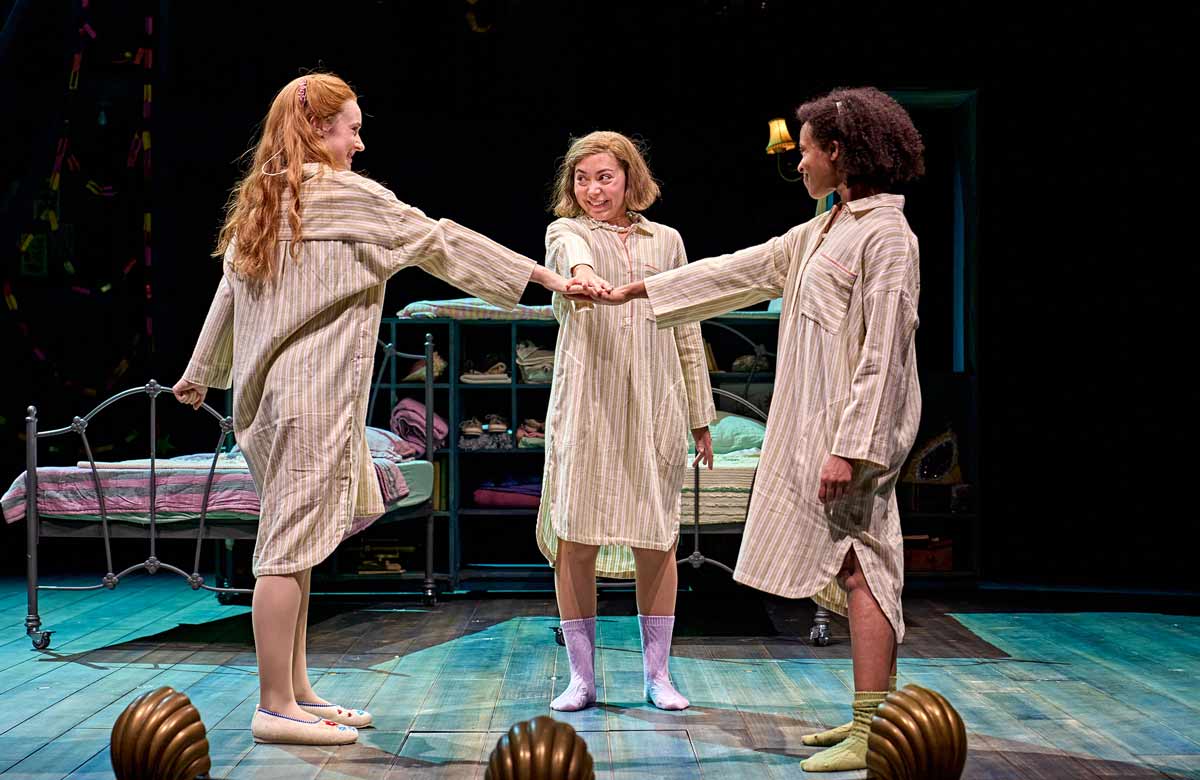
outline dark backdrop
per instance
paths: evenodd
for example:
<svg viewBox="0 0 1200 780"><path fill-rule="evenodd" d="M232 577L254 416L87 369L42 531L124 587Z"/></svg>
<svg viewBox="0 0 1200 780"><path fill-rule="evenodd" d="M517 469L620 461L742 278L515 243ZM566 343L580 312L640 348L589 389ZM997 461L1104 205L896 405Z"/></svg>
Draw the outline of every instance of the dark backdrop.
<svg viewBox="0 0 1200 780"><path fill-rule="evenodd" d="M173 381L184 367L219 272L210 252L238 163L275 91L304 68L325 67L349 79L361 95L366 150L355 163L431 215L451 217L537 259L541 256L549 181L570 136L600 128L644 137L664 196L649 216L679 228L693 260L760 242L813 215L801 185L782 182L764 151L767 120L834 86L870 84L886 89L978 90L978 380L980 409L976 482L984 487L986 576L1100 584L1195 587L1190 557L1195 543L1184 443L1196 394L1181 382L1192 351L1184 347L1185 271L1194 253L1170 240L1187 211L1187 150L1186 59L1171 30L1195 25L1195 11L1163 7L1111 20L1094 3L995 5L983 12L969 4L722 2L671 3L395 2L342 1L311 16L291 6L213 0L205 3L150 3L155 13L154 175L144 194L154 213L153 299L31 297L58 368L30 358L30 345L10 312L3 336L14 373L2 391L4 484L21 470L20 417L31 400L54 422L85 407L79 396L63 388L63 363L120 359L107 323L147 310L154 318L153 342L137 350L127 377ZM5 248L19 240L18 215L52 160L78 10L10 2L0 52L6 108ZM924 251L920 365L930 373L950 369L948 172L950 132L943 116L916 113L929 147L930 177L905 194ZM389 284L386 313L413 299L460 295L418 271L406 271ZM80 237L109 236L113 213L78 217ZM8 569L20 568L20 527L5 532ZM525 303L548 301L542 290L529 290Z"/></svg>

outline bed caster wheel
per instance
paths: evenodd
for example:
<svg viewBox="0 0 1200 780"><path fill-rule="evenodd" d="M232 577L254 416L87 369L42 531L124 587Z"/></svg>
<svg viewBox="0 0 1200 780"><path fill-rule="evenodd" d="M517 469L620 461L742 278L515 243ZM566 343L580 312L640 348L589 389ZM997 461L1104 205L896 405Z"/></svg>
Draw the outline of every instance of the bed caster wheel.
<svg viewBox="0 0 1200 780"><path fill-rule="evenodd" d="M47 631L39 631L31 634L30 637L34 648L38 650L44 650L50 647L51 641L51 632Z"/></svg>
<svg viewBox="0 0 1200 780"><path fill-rule="evenodd" d="M432 592L426 591L423 596L422 601L424 605L428 607L432 607L436 605L436 594Z"/></svg>
<svg viewBox="0 0 1200 780"><path fill-rule="evenodd" d="M813 626L810 631L810 642L816 646L823 647L829 645L830 641L829 626L825 624Z"/></svg>
<svg viewBox="0 0 1200 780"><path fill-rule="evenodd" d="M234 603L234 599L233 594L218 592L216 596L218 603L222 605L230 605Z"/></svg>
<svg viewBox="0 0 1200 780"><path fill-rule="evenodd" d="M560 626L553 626L552 629L554 633L556 643L560 646L565 646L565 642L562 630Z"/></svg>

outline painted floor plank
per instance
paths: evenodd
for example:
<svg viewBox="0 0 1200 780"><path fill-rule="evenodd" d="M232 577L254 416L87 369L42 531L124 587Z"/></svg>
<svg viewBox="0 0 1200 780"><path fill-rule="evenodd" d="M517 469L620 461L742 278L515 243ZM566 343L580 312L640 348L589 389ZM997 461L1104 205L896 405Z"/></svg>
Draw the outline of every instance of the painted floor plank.
<svg viewBox="0 0 1200 780"><path fill-rule="evenodd" d="M614 780L639 780L648 776L673 780L682 780L702 777L700 767L686 730L653 729L649 730L614 730L608 732L611 755L609 767Z"/></svg>
<svg viewBox="0 0 1200 780"><path fill-rule="evenodd" d="M405 780L418 777L440 780L471 780L482 775L485 748L489 756L494 743L487 732L451 732L447 733L412 731L408 736L398 754L383 776L384 780Z"/></svg>
<svg viewBox="0 0 1200 780"><path fill-rule="evenodd" d="M479 778L496 741L512 723L549 713L548 702L567 683L567 654L552 640L556 609L551 599L451 600L431 610L410 605L314 603L310 622L309 677L324 698L373 710L378 728L363 731L359 744L336 749L255 746L247 730L259 689L247 611L192 592L172 578L129 578L116 593L44 593L42 614L62 628L50 653L31 652L23 635L0 638L0 769L5 778L94 780L111 778L107 744L110 725L133 697L164 684L189 693L208 727L215 778ZM912 630L900 656L900 684L915 682L943 692L960 711L970 730L966 779L1051 778L1064 780L1200 778L1200 683L1187 673L1200 657L1200 621L1195 616L1106 612L953 611L935 599L908 599ZM852 675L844 632L827 648L812 647L804 639L812 608L778 599L751 608L774 620L775 634L760 636L705 636L702 626L683 626L673 648L670 674L694 705L687 712L663 713L642 701L642 666L636 614L621 598L605 601L598 622L596 668L600 704L581 713L553 713L585 736L600 777L804 777L798 762L817 750L801 745L802 735L848 718ZM20 627L24 611L23 581L0 579L0 622ZM819 776L831 780L860 777L862 773Z"/></svg>

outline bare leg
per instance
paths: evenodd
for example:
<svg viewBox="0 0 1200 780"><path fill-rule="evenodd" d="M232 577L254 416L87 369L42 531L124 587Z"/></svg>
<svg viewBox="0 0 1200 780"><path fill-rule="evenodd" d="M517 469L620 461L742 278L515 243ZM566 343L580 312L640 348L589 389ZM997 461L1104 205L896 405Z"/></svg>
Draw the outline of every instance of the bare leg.
<svg viewBox="0 0 1200 780"><path fill-rule="evenodd" d="M897 650L894 631L871 591L853 548L850 548L838 576L839 581L848 594L848 609L851 637L851 649L855 685L852 725L842 741L802 762L800 767L807 772L849 771L865 769L868 737L872 717L876 708L885 700Z"/></svg>
<svg viewBox="0 0 1200 780"><path fill-rule="evenodd" d="M850 626L852 659L856 691L888 691L889 677L894 670L897 647L894 630L872 593L852 547L847 556L841 575L841 581L848 594L848 613Z"/></svg>
<svg viewBox="0 0 1200 780"><path fill-rule="evenodd" d="M560 614L560 621L570 669L570 679L565 690L551 701L550 706L557 711L577 711L591 706L596 701L596 690L594 666L595 650L595 618L597 606L595 566L599 547L560 540L555 568L556 591Z"/></svg>
<svg viewBox="0 0 1200 780"><path fill-rule="evenodd" d="M311 588L311 568L303 573L301 581L301 597L295 631L295 637L292 654L292 684L295 697L298 702L327 704L327 702L316 695L309 680L307 665L307 622Z"/></svg>
<svg viewBox="0 0 1200 780"><path fill-rule="evenodd" d="M302 598L303 572L284 575L271 575L259 577L256 581L252 605L252 618L260 684L260 706L275 713L305 721L312 721L313 717L298 707L293 688L293 653L297 620Z"/></svg>
<svg viewBox="0 0 1200 780"><path fill-rule="evenodd" d="M678 575L674 549L663 551L633 548L637 573L636 588L644 672L644 696L660 710L681 710L689 707L689 701L674 687L669 674L669 660L674 624Z"/></svg>
<svg viewBox="0 0 1200 780"><path fill-rule="evenodd" d="M665 551L661 551L639 548L633 548L636 570L636 599L639 615L670 616L675 615L676 597L678 586L678 569L675 559L676 552L675 548Z"/></svg>
<svg viewBox="0 0 1200 780"><path fill-rule="evenodd" d="M597 604L595 565L599 546L580 544L559 539L558 552L555 568L556 593L561 620L572 620L596 616Z"/></svg>
<svg viewBox="0 0 1200 780"><path fill-rule="evenodd" d="M315 693L309 679L307 665L307 621L311 587L311 569L303 573L300 580L301 596L296 625L292 654L292 685L296 701L309 715L313 715L342 724L359 728L370 726L373 720L371 714L362 709L345 709L337 704L332 704Z"/></svg>

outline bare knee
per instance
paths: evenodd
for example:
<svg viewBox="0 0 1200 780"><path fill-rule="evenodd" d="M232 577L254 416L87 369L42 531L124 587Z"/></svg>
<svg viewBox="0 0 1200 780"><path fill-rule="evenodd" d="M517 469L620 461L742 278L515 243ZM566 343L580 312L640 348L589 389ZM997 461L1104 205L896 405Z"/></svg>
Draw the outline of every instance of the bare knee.
<svg viewBox="0 0 1200 780"><path fill-rule="evenodd" d="M647 548L632 547L632 551L637 565L643 565L658 566L668 560L673 560L675 552L674 548L666 550L655 550Z"/></svg>
<svg viewBox="0 0 1200 780"><path fill-rule="evenodd" d="M867 583L856 555L853 548L850 548L845 557L841 568L836 576L838 582L842 589L848 592L858 589L867 587Z"/></svg>
<svg viewBox="0 0 1200 780"><path fill-rule="evenodd" d="M305 575L311 571L311 568L303 571L279 574L261 575L256 577L255 582L255 588L293 588L303 586L305 579Z"/></svg>
<svg viewBox="0 0 1200 780"><path fill-rule="evenodd" d="M558 550L558 558L565 565L572 568L577 567L594 566L598 555L599 547L594 545L589 545L560 540Z"/></svg>
<svg viewBox="0 0 1200 780"><path fill-rule="evenodd" d="M843 589L849 592L861 589L869 589L867 581L861 570L856 570L854 573L842 578L839 580Z"/></svg>

